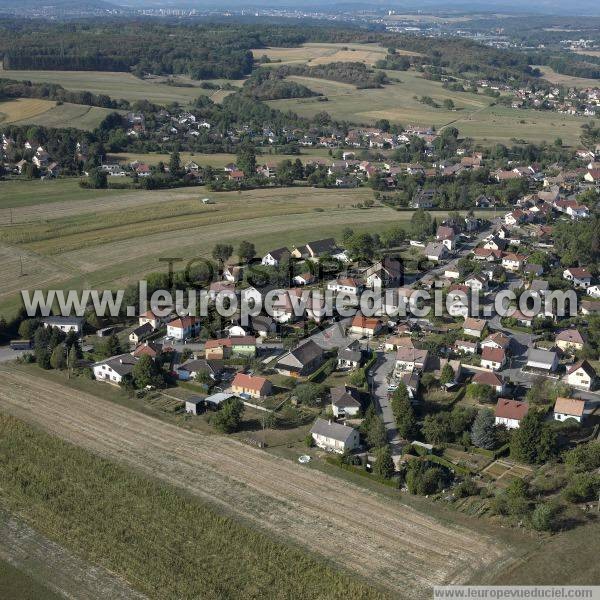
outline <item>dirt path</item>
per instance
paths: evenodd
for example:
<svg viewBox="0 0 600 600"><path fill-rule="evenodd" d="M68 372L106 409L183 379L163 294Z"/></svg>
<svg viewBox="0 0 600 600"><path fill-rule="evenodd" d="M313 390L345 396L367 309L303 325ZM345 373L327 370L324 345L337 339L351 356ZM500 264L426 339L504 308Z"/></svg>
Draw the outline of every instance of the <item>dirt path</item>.
<svg viewBox="0 0 600 600"><path fill-rule="evenodd" d="M123 581L104 568L90 565L57 544L35 531L19 519L14 517L0 508L0 558L26 573L52 590L67 598L75 600L104 600L108 598L123 600L143 600L147 597L132 589Z"/></svg>
<svg viewBox="0 0 600 600"><path fill-rule="evenodd" d="M117 459L220 505L229 511L323 555L343 566L409 597L425 597L433 584L466 582L474 572L507 559L510 548L466 528L448 526L432 517L325 474L276 457L221 436L200 435L44 379L0 368L0 410L38 424L48 431L111 459Z"/></svg>

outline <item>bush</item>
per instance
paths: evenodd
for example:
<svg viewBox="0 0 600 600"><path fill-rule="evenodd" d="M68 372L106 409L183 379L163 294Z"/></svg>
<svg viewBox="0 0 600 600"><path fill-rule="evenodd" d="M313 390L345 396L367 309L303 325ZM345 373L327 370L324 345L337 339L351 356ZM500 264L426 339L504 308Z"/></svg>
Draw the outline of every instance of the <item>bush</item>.
<svg viewBox="0 0 600 600"><path fill-rule="evenodd" d="M474 482L472 478L468 477L458 484L455 488L454 492L456 497L461 498L477 495L479 491L478 485Z"/></svg>
<svg viewBox="0 0 600 600"><path fill-rule="evenodd" d="M600 490L600 475L589 473L582 473L574 476L563 492L565 498L570 502L577 503L596 499Z"/></svg>
<svg viewBox="0 0 600 600"><path fill-rule="evenodd" d="M556 527L556 516L558 512L558 508L555 504L544 503L538 505L534 510L531 517L531 524L534 529L538 531L553 531Z"/></svg>

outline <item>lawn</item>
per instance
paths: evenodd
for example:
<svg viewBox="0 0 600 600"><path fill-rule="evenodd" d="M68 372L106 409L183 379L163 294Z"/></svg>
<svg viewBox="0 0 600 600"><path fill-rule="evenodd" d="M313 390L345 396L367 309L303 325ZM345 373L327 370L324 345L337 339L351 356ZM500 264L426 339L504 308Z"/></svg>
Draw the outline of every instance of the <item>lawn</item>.
<svg viewBox="0 0 600 600"><path fill-rule="evenodd" d="M476 94L451 91L443 88L441 83L425 80L414 71L401 72L387 71L389 77L401 80L385 86L381 89L367 89L359 90L349 84L304 77L291 78L324 95L328 100L324 102L318 98L302 98L271 101L269 105L284 110L292 110L302 116L311 117L324 110L337 119L372 124L383 118L403 125L434 126L438 129L448 125L456 126L461 133L487 145L497 143L510 144L513 138L524 139L534 142L553 141L560 136L566 144L578 144L581 125L587 120L582 118L550 112L514 109L510 107L490 106L493 100L486 96ZM429 96L440 105L446 98L454 102L456 110L432 107L419 101L422 96Z"/></svg>
<svg viewBox="0 0 600 600"><path fill-rule="evenodd" d="M534 67L539 69L542 73L542 77L552 83L566 86L583 88L600 86L600 80L598 79L584 78L561 74L556 72L550 67L547 66L533 65ZM594 56L600 56L600 52L588 51L584 53Z"/></svg>
<svg viewBox="0 0 600 600"><path fill-rule="evenodd" d="M16 122L25 119L29 119L37 117L51 110L56 106L56 102L47 100L37 99L22 98L20 99L0 102L0 123L7 124Z"/></svg>
<svg viewBox="0 0 600 600"><path fill-rule="evenodd" d="M10 417L0 416L2 463L3 496L12 511L16 511L33 526L62 544L115 572L151 598L183 598L264 597L271 594L275 584L281 597L308 598L322 597L345 598L349 592L355 598L384 598L383 593L326 564L307 552L285 544L224 515L207 503L183 494L173 487L152 480L62 441Z"/></svg>
<svg viewBox="0 0 600 600"><path fill-rule="evenodd" d="M159 80L142 80L129 73L122 72L68 71L49 71L11 70L5 71L0 68L0 77L18 80L28 80L36 83L47 82L58 84L69 90L82 91L88 91L95 94L105 94L116 99L125 99L130 101L149 100L156 103L165 104L176 102L183 104L188 104L200 95L212 95L215 90L205 90L197 86L200 82L195 82L195 87L183 87L168 85ZM191 83L181 78L182 83Z"/></svg>

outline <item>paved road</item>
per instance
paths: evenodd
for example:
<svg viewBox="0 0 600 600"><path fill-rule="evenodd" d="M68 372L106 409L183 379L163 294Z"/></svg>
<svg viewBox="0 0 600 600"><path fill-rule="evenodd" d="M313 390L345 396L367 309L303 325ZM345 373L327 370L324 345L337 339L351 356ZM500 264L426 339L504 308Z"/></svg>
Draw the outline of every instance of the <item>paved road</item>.
<svg viewBox="0 0 600 600"><path fill-rule="evenodd" d="M394 367L395 361L395 355L392 351L391 353L377 352L377 360L374 366L371 370L373 377L368 377L371 395L375 399L379 414L382 416L386 429L388 440L392 447L393 454L396 451L400 452L401 448L400 440L396 426L394 417L388 397L387 389L388 385L387 377Z"/></svg>

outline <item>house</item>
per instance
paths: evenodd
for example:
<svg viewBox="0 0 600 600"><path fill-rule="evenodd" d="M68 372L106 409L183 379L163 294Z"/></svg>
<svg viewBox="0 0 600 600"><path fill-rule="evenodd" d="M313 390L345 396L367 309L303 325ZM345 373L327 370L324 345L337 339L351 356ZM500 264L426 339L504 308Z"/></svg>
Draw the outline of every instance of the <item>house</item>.
<svg viewBox="0 0 600 600"><path fill-rule="evenodd" d="M248 396L256 399L265 397L272 393L272 385L270 381L263 377L250 375L242 373L237 373L234 378L231 387L233 393L238 394L243 397Z"/></svg>
<svg viewBox="0 0 600 600"><path fill-rule="evenodd" d="M162 325L166 322L165 319L167 318L157 316L151 309L142 314L138 316L138 324L141 326L148 323L155 329L159 328Z"/></svg>
<svg viewBox="0 0 600 600"><path fill-rule="evenodd" d="M223 373L224 367L222 361L217 361L201 359L190 359L179 366L176 370L179 380L191 380L196 379L199 374L206 373L213 381L218 381Z"/></svg>
<svg viewBox="0 0 600 600"><path fill-rule="evenodd" d="M421 209L425 209L432 208L434 205L435 190L430 189L428 190L418 190L414 195L410 203L410 208Z"/></svg>
<svg viewBox="0 0 600 600"><path fill-rule="evenodd" d="M384 341L384 347L385 351L392 351L398 348L402 347L411 349L415 347L412 340L409 336L391 336Z"/></svg>
<svg viewBox="0 0 600 600"><path fill-rule="evenodd" d="M528 352L526 368L532 369L546 373L551 373L555 371L558 365L558 357L556 352L535 348L531 348Z"/></svg>
<svg viewBox="0 0 600 600"><path fill-rule="evenodd" d="M195 337L198 335L200 328L200 322L195 316L185 316L183 317L177 318L167 323L167 337L172 337L178 340L184 340Z"/></svg>
<svg viewBox="0 0 600 600"><path fill-rule="evenodd" d="M307 243L305 246L295 247L292 251L292 256L297 259L307 259L312 261L316 261L326 255L330 256L343 262L348 262L348 257L345 251L340 248L339 247L333 238L328 238L319 240Z"/></svg>
<svg viewBox="0 0 600 600"><path fill-rule="evenodd" d="M490 369L494 371L497 371L502 369L506 362L506 355L504 350L500 348L495 348L485 347L482 349L481 360L481 367Z"/></svg>
<svg viewBox="0 0 600 600"><path fill-rule="evenodd" d="M163 352L163 344L156 342L149 342L147 341L137 346L131 354L137 358L146 355L153 359L162 354Z"/></svg>
<svg viewBox="0 0 600 600"><path fill-rule="evenodd" d="M424 349L411 348L403 347L399 347L396 352L396 357L394 369L395 373L409 372L416 369L425 370L428 359L428 351Z"/></svg>
<svg viewBox="0 0 600 600"><path fill-rule="evenodd" d="M212 282L209 287L208 294L211 301L216 301L217 297L222 298L231 298L235 296L235 283L225 280L221 281Z"/></svg>
<svg viewBox="0 0 600 600"><path fill-rule="evenodd" d="M479 275L470 275L465 281L465 285L469 287L472 291L477 292L481 292L487 289L487 280L483 276Z"/></svg>
<svg viewBox="0 0 600 600"><path fill-rule="evenodd" d="M483 248L489 250L500 251L504 251L508 244L506 240L500 237L496 236L491 236L490 238L486 239Z"/></svg>
<svg viewBox="0 0 600 600"><path fill-rule="evenodd" d="M563 278L573 283L575 287L587 288L591 285L591 281L592 277L590 272L586 268L580 267L572 267L563 271Z"/></svg>
<svg viewBox="0 0 600 600"><path fill-rule="evenodd" d="M42 319L42 323L45 328L56 328L65 333L76 332L78 335L82 335L84 324L84 318L80 317L48 316Z"/></svg>
<svg viewBox="0 0 600 600"><path fill-rule="evenodd" d="M524 327L532 327L533 321L535 317L532 315L526 314L516 308L509 317L516 320L518 324Z"/></svg>
<svg viewBox="0 0 600 600"><path fill-rule="evenodd" d="M524 274L530 276L536 277L540 277L544 272L544 268L541 264L527 262L523 269Z"/></svg>
<svg viewBox="0 0 600 600"><path fill-rule="evenodd" d="M261 263L268 266L278 266L281 262L285 260L289 260L290 256L291 256L290 252L286 247L282 247L271 251L263 256Z"/></svg>
<svg viewBox="0 0 600 600"><path fill-rule="evenodd" d="M382 330L382 323L379 319L372 317L369 318L364 316L360 313L357 313L353 319L349 330L349 334L370 337L377 335Z"/></svg>
<svg viewBox="0 0 600 600"><path fill-rule="evenodd" d="M600 285L595 285L587 288L586 293L590 296L594 298L599 299L600 297Z"/></svg>
<svg viewBox="0 0 600 600"><path fill-rule="evenodd" d="M467 335L478 338L481 338L485 329L487 325L487 321L485 319L481 319L466 317L463 326L464 333Z"/></svg>
<svg viewBox="0 0 600 600"><path fill-rule="evenodd" d="M473 253L474 255L474 259L489 262L494 262L500 260L502 257L502 251L496 249L479 247L474 249Z"/></svg>
<svg viewBox="0 0 600 600"><path fill-rule="evenodd" d="M495 332L488 336L481 344L481 348L500 349L506 351L509 349L511 338L501 332Z"/></svg>
<svg viewBox="0 0 600 600"><path fill-rule="evenodd" d="M454 345L454 348L457 352L461 352L467 354L474 354L478 351L479 346L478 342L469 341L465 340L457 340Z"/></svg>
<svg viewBox="0 0 600 600"><path fill-rule="evenodd" d="M331 404L333 415L337 418L353 417L358 415L361 409L360 396L358 389L344 385L342 386L332 387L330 391L331 399Z"/></svg>
<svg viewBox="0 0 600 600"><path fill-rule="evenodd" d="M553 414L554 414L554 420L561 421L565 421L568 419L573 419L580 423L582 423L584 419L584 412L586 403L585 400L572 398L558 397L555 402Z"/></svg>
<svg viewBox="0 0 600 600"><path fill-rule="evenodd" d="M549 290L549 282L545 280L537 279L533 279L529 287L529 291L532 296L541 298L547 294Z"/></svg>
<svg viewBox="0 0 600 600"><path fill-rule="evenodd" d="M478 384L483 385L487 385L491 387L497 395L502 395L505 391L505 381L502 375L494 372L478 372L473 376L472 382Z"/></svg>
<svg viewBox="0 0 600 600"><path fill-rule="evenodd" d="M323 349L311 340L309 340L291 350L282 356L276 364L276 368L279 373L287 376L296 377L305 376L309 375L313 372L322 364L324 356Z"/></svg>
<svg viewBox="0 0 600 600"><path fill-rule="evenodd" d="M526 215L524 211L520 209L517 209L513 211L508 213L504 217L504 223L509 226L515 226L521 223L526 220Z"/></svg>
<svg viewBox="0 0 600 600"><path fill-rule="evenodd" d="M584 177L585 181L596 184L600 183L600 169L591 169L593 170L588 170Z"/></svg>
<svg viewBox="0 0 600 600"><path fill-rule="evenodd" d="M134 344L138 344L148 336L153 333L154 329L150 323L147 322L142 325L137 327L130 333L129 337L129 341Z"/></svg>
<svg viewBox="0 0 600 600"><path fill-rule="evenodd" d="M403 266L401 261L390 257L384 257L382 260L369 267L365 272L366 283L368 287L375 289L380 289L383 287L398 285L402 281L403 271Z"/></svg>
<svg viewBox="0 0 600 600"><path fill-rule="evenodd" d="M223 273L223 279L229 282L236 283L242 280L243 274L243 267L236 265L229 265L224 268Z"/></svg>
<svg viewBox="0 0 600 600"><path fill-rule="evenodd" d="M429 260L433 262L438 262L444 259L447 255L448 251L447 246L442 243L431 242L425 247L424 252L425 257Z"/></svg>
<svg viewBox="0 0 600 600"><path fill-rule="evenodd" d="M436 240L444 244L448 251L452 251L455 246L455 232L452 227L444 226L443 225L438 227L436 234Z"/></svg>
<svg viewBox="0 0 600 600"><path fill-rule="evenodd" d="M584 335L575 328L571 328L560 331L555 338L556 346L565 351L582 350L586 341Z"/></svg>
<svg viewBox="0 0 600 600"><path fill-rule="evenodd" d="M580 305L580 309L582 314L586 316L592 314L600 314L600 301L592 300L581 300Z"/></svg>
<svg viewBox="0 0 600 600"><path fill-rule="evenodd" d="M338 369L353 369L358 368L362 365L364 358L364 354L360 347L359 342L355 340L345 347L339 349L337 363Z"/></svg>
<svg viewBox="0 0 600 600"><path fill-rule="evenodd" d="M126 352L125 354L114 356L99 362L93 363L92 368L95 379L99 381L104 381L115 384L120 384L126 376L131 374L135 365L139 359Z"/></svg>
<svg viewBox="0 0 600 600"><path fill-rule="evenodd" d="M508 429L514 429L519 428L522 418L528 413L529 407L527 402L503 398L499 398L497 402L495 413L495 424L504 426Z"/></svg>
<svg viewBox="0 0 600 600"><path fill-rule="evenodd" d="M256 339L252 336L234 336L232 337L215 339L206 341L205 346L205 358L218 360L231 357L254 357L256 354Z"/></svg>
<svg viewBox="0 0 600 600"><path fill-rule="evenodd" d="M569 367L565 378L566 383L571 386L589 391L594 388L597 376L596 372L587 360L583 360Z"/></svg>
<svg viewBox="0 0 600 600"><path fill-rule="evenodd" d="M345 452L349 452L359 447L359 435L358 431L350 427L337 423L318 418L313 425L310 431L311 435L316 446L325 450L335 452L341 454Z"/></svg>
<svg viewBox="0 0 600 600"><path fill-rule="evenodd" d="M315 282L316 280L315 276L310 273L306 272L296 276L293 279L294 284L302 286L305 285L309 285Z"/></svg>
<svg viewBox="0 0 600 600"><path fill-rule="evenodd" d="M266 337L270 334L275 333L277 329L277 324L270 316L266 315L259 315L252 318L251 323L253 331L261 337Z"/></svg>
<svg viewBox="0 0 600 600"><path fill-rule="evenodd" d="M524 265L527 257L520 254L512 253L506 253L502 258L502 266L506 269L510 271L519 271Z"/></svg>
<svg viewBox="0 0 600 600"><path fill-rule="evenodd" d="M328 282L327 289L334 292L348 294L356 296L363 290L363 284L361 280L351 277L341 277L339 278Z"/></svg>

